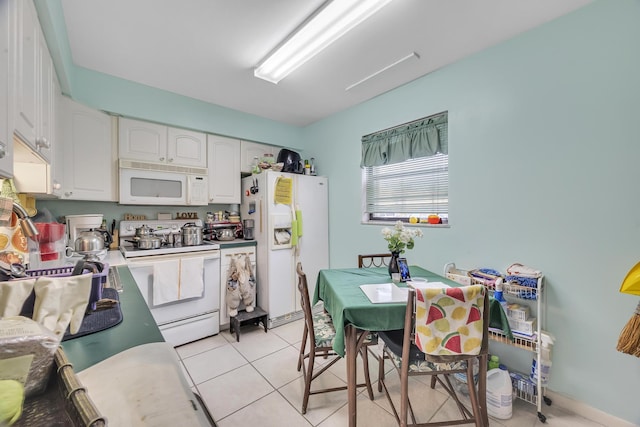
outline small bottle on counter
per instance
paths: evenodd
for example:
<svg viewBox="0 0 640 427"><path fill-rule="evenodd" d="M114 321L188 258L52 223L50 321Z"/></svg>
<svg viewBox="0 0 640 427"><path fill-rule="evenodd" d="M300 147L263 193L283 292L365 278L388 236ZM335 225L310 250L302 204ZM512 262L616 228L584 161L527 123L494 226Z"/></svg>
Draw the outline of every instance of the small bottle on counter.
<svg viewBox="0 0 640 427"><path fill-rule="evenodd" d="M304 174L307 175L311 175L311 171L309 161L305 159L304 162Z"/></svg>

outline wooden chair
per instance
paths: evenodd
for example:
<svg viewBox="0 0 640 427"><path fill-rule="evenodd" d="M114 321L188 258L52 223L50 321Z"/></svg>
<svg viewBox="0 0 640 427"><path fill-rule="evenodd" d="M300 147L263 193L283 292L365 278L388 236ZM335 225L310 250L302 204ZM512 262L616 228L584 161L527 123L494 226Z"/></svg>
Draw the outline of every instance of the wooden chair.
<svg viewBox="0 0 640 427"><path fill-rule="evenodd" d="M389 253L382 254L374 254L358 255L358 268L383 267L388 266L388 262L391 258L392 255Z"/></svg>
<svg viewBox="0 0 640 427"><path fill-rule="evenodd" d="M384 341L384 352L392 362L400 377L400 411L398 412L391 399L383 375L379 380L389 401L397 421L401 427L412 426L427 426L461 424L474 424L478 426L489 426L486 404L486 377L487 373L489 305L486 289L481 285L435 289L409 289L404 330L379 332L379 338ZM427 423L417 423L408 394L408 377L416 375L431 375L431 389L438 382L453 399L458 407L461 417L455 420ZM464 405L457 395L450 378L455 374L465 374L469 392L470 408ZM474 375L474 360L478 360L477 375ZM408 424L408 413L410 413L412 423Z"/></svg>
<svg viewBox="0 0 640 427"><path fill-rule="evenodd" d="M309 397L310 395L348 389L344 386L315 390L311 390L311 382L342 358L332 348L336 333L330 315L325 311L314 313L311 306L306 275L303 271L301 263L297 263L298 286L301 296L301 302L305 322L302 342L300 348L297 370L302 370L305 382L305 387L302 405L302 414L306 413ZM357 387L367 387L370 400L374 399L368 368L367 347L377 343L377 340L368 339L361 348L360 353L363 360L365 383L357 384ZM317 357L327 358L334 357L314 373L314 362ZM305 353L307 340L309 344L309 351ZM305 359L307 362L305 367Z"/></svg>

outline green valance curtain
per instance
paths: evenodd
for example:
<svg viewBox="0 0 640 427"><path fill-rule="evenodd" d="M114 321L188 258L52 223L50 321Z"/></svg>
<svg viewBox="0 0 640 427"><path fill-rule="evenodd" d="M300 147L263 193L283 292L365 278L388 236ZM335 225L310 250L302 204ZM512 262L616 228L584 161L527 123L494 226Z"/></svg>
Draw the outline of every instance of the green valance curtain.
<svg viewBox="0 0 640 427"><path fill-rule="evenodd" d="M362 154L361 167L379 166L397 163L412 159L431 156L439 153L448 155L448 148L447 137L440 138L439 128L446 127L447 121L447 112L421 119L385 130L362 136Z"/></svg>

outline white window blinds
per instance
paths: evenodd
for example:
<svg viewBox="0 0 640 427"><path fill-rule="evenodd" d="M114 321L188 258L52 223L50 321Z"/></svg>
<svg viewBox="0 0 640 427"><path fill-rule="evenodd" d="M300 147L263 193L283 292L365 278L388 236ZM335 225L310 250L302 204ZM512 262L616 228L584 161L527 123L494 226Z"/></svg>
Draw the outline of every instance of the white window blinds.
<svg viewBox="0 0 640 427"><path fill-rule="evenodd" d="M448 216L449 183L448 168L448 154L439 153L432 156L409 159L398 163L378 166L368 166L364 168L365 191L366 195L365 212L370 219L401 218L406 218L410 216L425 217L431 214ZM448 141L447 134L447 122L437 125L440 140L446 145Z"/></svg>

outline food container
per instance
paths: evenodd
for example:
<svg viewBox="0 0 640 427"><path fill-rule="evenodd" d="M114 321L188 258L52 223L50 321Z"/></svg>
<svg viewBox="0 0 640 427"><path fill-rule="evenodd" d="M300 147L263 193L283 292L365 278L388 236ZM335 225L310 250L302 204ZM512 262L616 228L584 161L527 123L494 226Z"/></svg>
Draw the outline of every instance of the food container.
<svg viewBox="0 0 640 427"><path fill-rule="evenodd" d="M217 240L226 241L234 240L235 238L235 232L233 229L229 228L223 228L216 231L216 236Z"/></svg>
<svg viewBox="0 0 640 427"><path fill-rule="evenodd" d="M182 246L194 246L201 245L203 241L203 236L202 227L198 226L194 223L188 223L183 225L181 230L182 240Z"/></svg>

